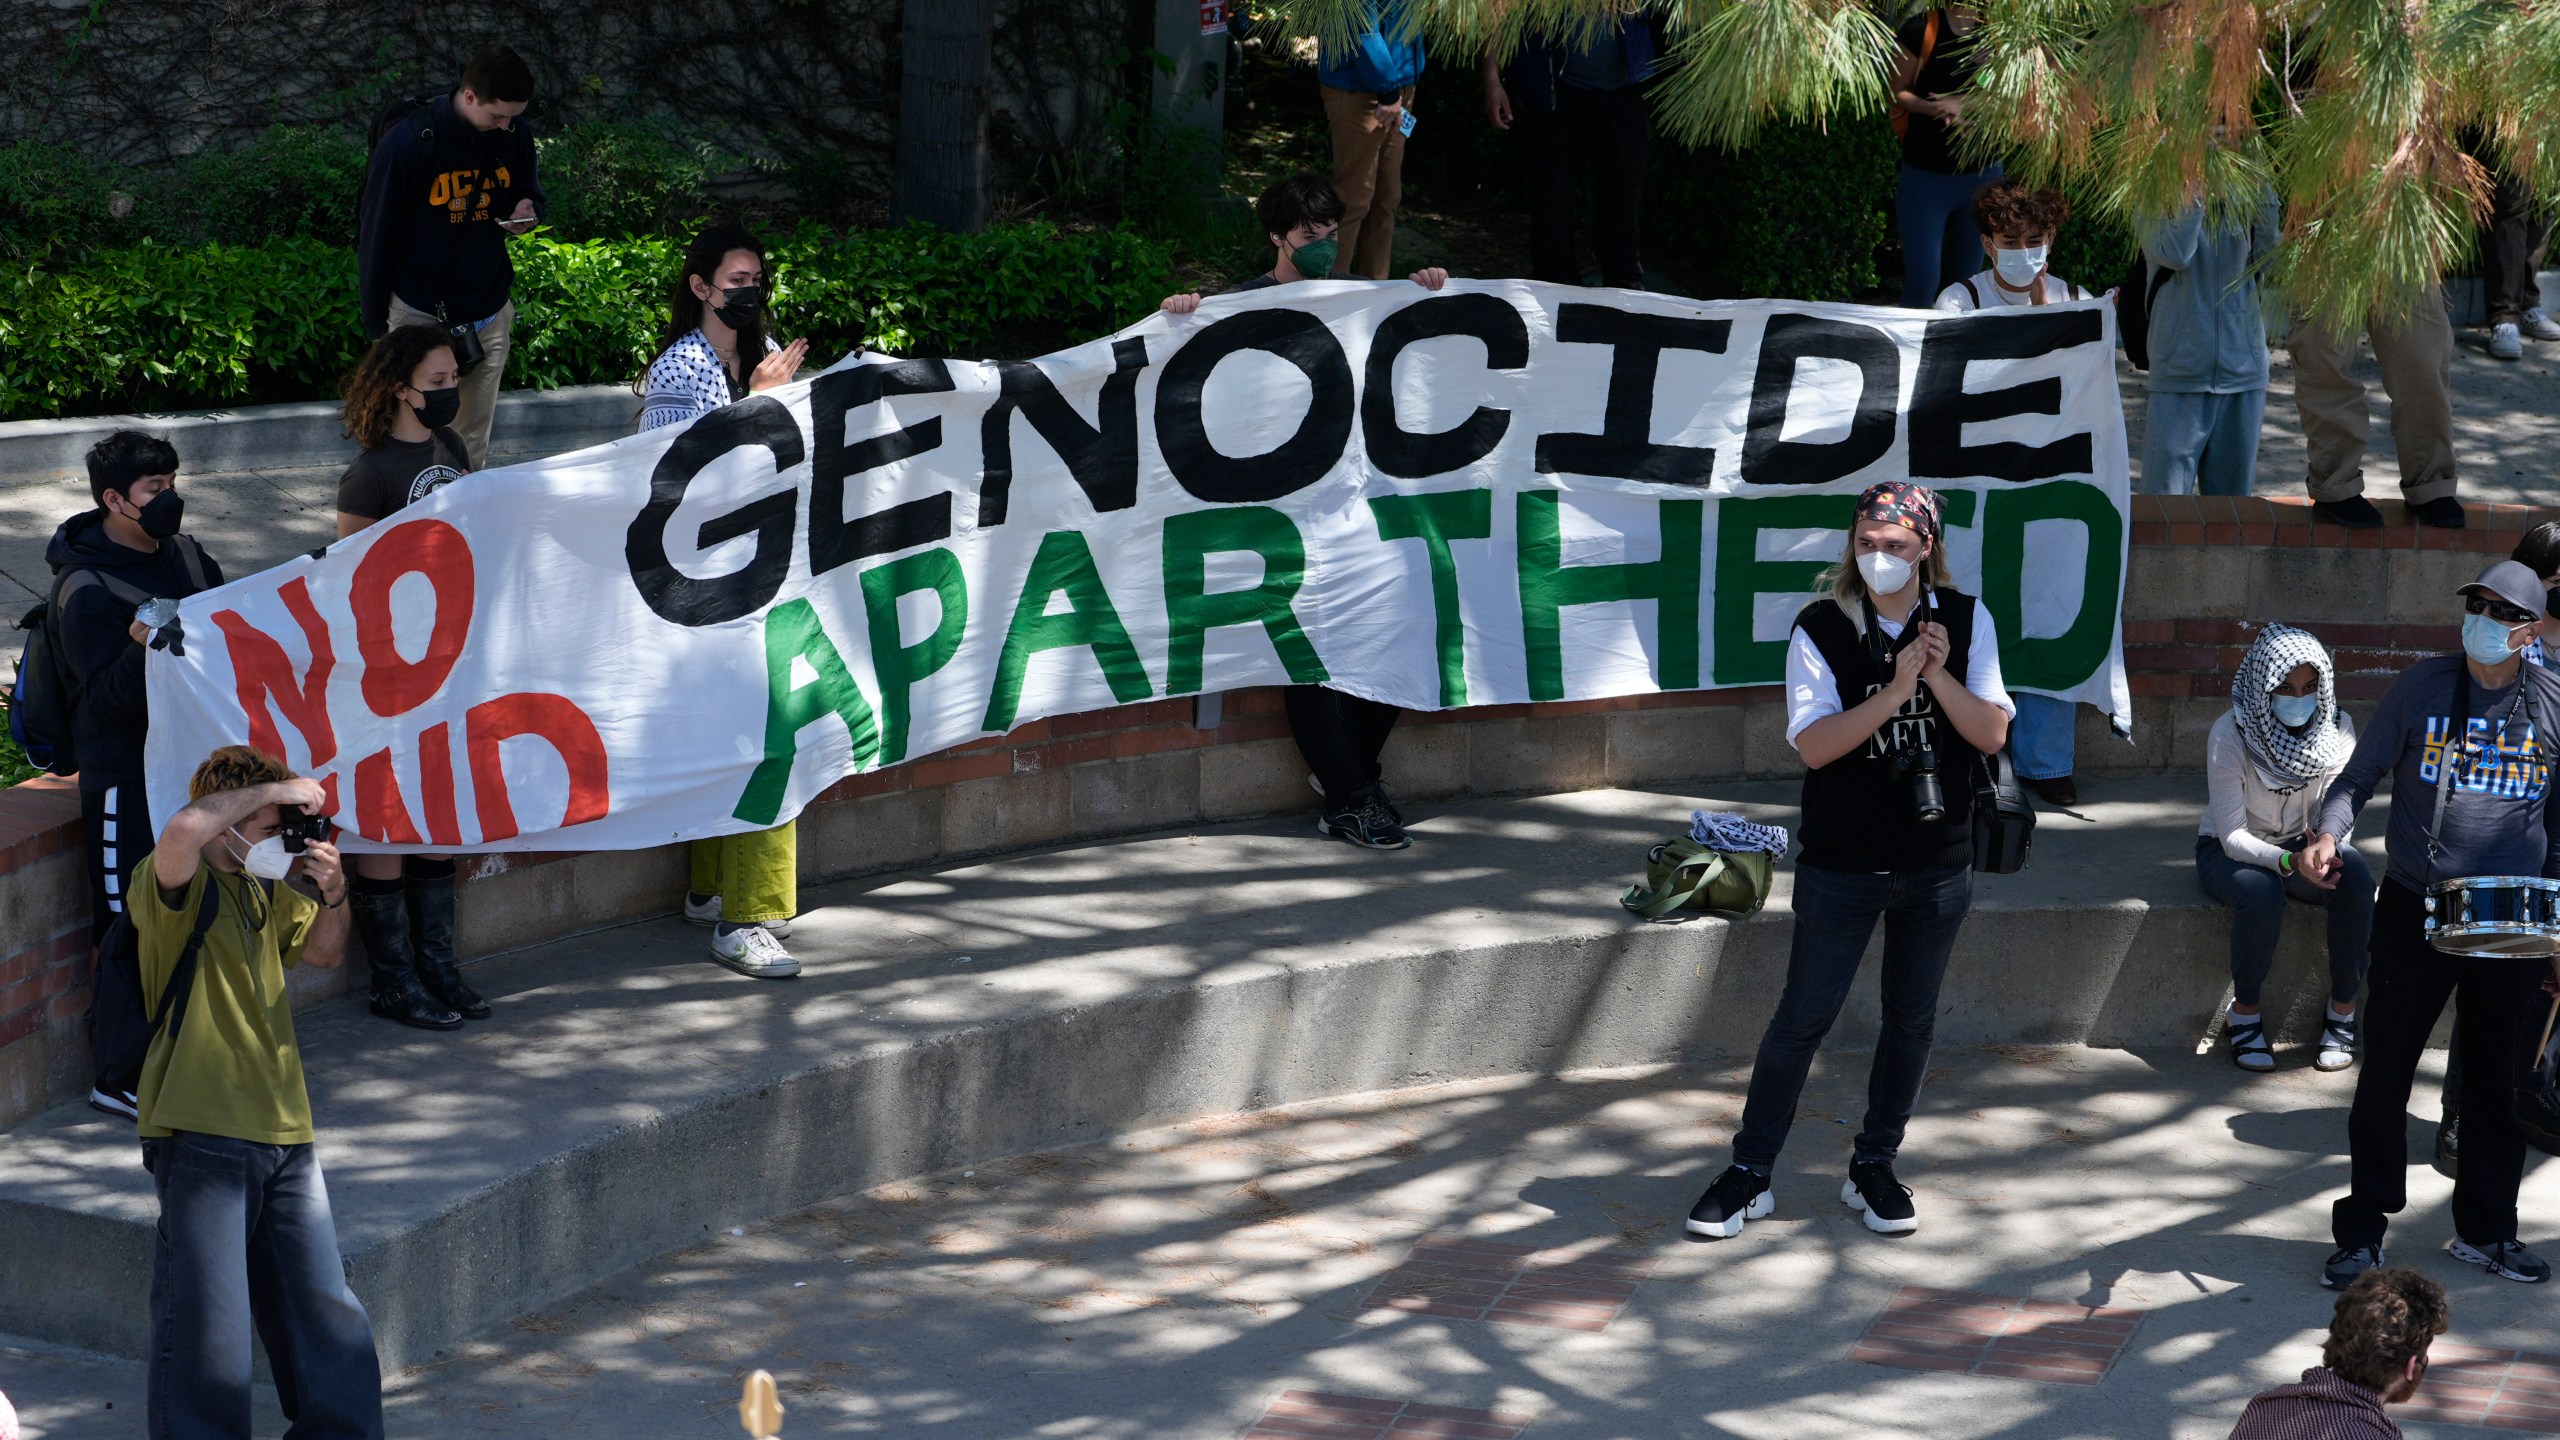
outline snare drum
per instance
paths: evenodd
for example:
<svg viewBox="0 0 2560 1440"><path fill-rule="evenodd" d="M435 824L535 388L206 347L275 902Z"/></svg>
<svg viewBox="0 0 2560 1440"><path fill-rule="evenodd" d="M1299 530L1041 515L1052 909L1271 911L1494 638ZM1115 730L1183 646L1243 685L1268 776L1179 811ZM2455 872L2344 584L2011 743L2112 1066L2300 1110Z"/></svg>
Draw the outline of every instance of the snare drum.
<svg viewBox="0 0 2560 1440"><path fill-rule="evenodd" d="M2560 881L2520 876L2487 876L2437 882L2426 891L2424 928L2430 944L2439 951L2463 956L2538 959L2560 954Z"/></svg>

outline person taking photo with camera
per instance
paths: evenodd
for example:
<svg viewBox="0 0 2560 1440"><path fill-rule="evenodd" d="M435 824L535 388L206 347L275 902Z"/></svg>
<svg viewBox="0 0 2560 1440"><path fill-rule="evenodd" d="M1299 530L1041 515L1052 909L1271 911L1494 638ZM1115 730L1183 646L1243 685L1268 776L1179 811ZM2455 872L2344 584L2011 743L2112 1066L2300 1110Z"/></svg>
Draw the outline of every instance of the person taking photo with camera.
<svg viewBox="0 0 2560 1440"><path fill-rule="evenodd" d="M1881 1030L1871 1068L1868 1110L1840 1196L1879 1234L1916 1230L1916 1210L1893 1168L1929 1059L1939 986L1971 896L1973 777L1982 757L2003 748L2015 710L2001 677L1996 636L1988 609L1948 584L1939 497L1909 482L1884 482L1860 496L1844 557L1828 576L1829 593L1798 614L1786 655L1787 737L1806 764L1792 944L1784 989L1758 1049L1732 1163L1695 1204L1686 1225L1693 1234L1726 1239L1776 1210L1771 1173L1789 1130L1815 1052L1840 1013L1877 922L1884 923Z"/></svg>
<svg viewBox="0 0 2560 1440"><path fill-rule="evenodd" d="M142 1062L137 1127L160 1209L153 1266L147 1412L148 1433L171 1440L250 1440L253 1332L264 1346L291 1434L299 1440L382 1440L380 1369L368 1315L347 1284L315 1140L284 972L297 964L339 967L349 934L347 878L321 818L324 788L249 746L214 750L191 776L190 803L173 816L136 876L130 902L146 1013L171 1005Z"/></svg>

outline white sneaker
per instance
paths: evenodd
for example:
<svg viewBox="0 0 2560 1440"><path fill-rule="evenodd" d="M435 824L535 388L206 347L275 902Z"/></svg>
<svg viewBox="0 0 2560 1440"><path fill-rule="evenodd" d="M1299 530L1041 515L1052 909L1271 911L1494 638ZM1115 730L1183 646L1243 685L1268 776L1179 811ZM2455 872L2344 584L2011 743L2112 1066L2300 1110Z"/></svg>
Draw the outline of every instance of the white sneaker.
<svg viewBox="0 0 2560 1440"><path fill-rule="evenodd" d="M2535 307L2524 312L2521 328L2522 334L2527 338L2539 341L2560 341L2560 323L2555 323L2541 307Z"/></svg>
<svg viewBox="0 0 2560 1440"><path fill-rule="evenodd" d="M2493 327L2487 346L2488 353L2494 358L2511 361L2522 359L2522 344L2518 325L2514 323L2501 323Z"/></svg>
<svg viewBox="0 0 2560 1440"><path fill-rule="evenodd" d="M766 926L750 924L715 933L710 944L714 960L739 973L754 978L788 978L801 974L801 965Z"/></svg>
<svg viewBox="0 0 2560 1440"><path fill-rule="evenodd" d="M691 924L717 928L722 912L722 898L716 894L707 897L698 903L692 893L688 892L683 907L684 918ZM778 938L787 938L791 932L792 918L761 922L763 926Z"/></svg>
<svg viewBox="0 0 2560 1440"><path fill-rule="evenodd" d="M138 1120L138 1098L132 1094L119 1092L109 1092L93 1086L88 1098L88 1103L92 1109L128 1120Z"/></svg>

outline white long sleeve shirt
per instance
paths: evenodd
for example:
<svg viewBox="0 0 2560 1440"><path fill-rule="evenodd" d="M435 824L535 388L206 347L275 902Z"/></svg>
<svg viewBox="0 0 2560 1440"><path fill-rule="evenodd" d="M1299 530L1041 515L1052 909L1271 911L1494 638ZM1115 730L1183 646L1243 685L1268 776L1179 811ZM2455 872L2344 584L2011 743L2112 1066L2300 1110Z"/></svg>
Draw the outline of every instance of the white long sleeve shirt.
<svg viewBox="0 0 2560 1440"><path fill-rule="evenodd" d="M2303 836L2317 829L2317 809L2339 771L2329 771L2311 777L2305 785L2289 792L2276 791L2248 752L2232 713L2225 711L2209 732L2207 751L2208 803L2197 834L2217 840L2230 859L2276 872L2283 849L2277 842ZM2340 710L2338 719L2350 742L2356 737L2352 719Z"/></svg>

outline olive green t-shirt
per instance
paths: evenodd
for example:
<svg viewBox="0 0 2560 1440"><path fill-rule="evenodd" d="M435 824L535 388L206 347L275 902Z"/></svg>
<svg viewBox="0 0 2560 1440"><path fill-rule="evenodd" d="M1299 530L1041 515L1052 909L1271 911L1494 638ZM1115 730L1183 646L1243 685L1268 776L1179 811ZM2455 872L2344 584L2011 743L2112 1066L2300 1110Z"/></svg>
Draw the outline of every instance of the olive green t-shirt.
<svg viewBox="0 0 2560 1440"><path fill-rule="evenodd" d="M311 1143L313 1125L287 992L285 969L298 963L319 909L316 902L284 884L270 885L200 864L178 907L167 906L147 855L134 871L125 895L139 944L142 991L146 1005L155 1011L195 922L207 885L220 886L219 908L198 955L194 983L175 1037L166 1031L154 1037L139 1082L138 1134L146 1139L185 1131L278 1145Z"/></svg>

